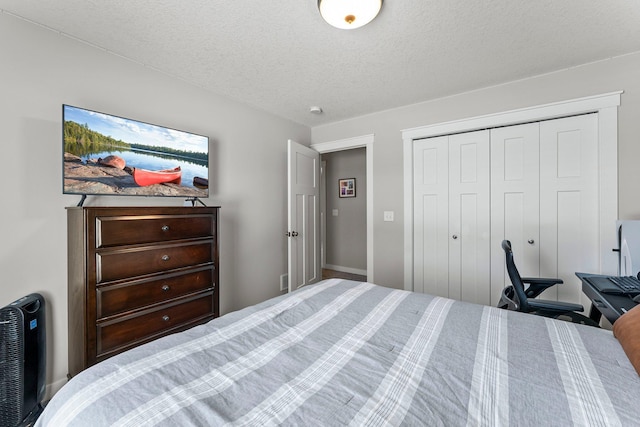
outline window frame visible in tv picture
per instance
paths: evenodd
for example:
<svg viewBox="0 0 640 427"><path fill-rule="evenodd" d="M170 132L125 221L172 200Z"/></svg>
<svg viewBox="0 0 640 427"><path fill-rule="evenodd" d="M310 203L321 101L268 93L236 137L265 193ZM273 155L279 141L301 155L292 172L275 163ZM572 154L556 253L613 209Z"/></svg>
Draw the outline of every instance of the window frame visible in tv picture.
<svg viewBox="0 0 640 427"><path fill-rule="evenodd" d="M206 136L79 107L62 104L62 146L63 168L62 177L63 195L102 195L158 197L174 197L196 199L209 197L209 138ZM179 165L180 171L174 170Z"/></svg>

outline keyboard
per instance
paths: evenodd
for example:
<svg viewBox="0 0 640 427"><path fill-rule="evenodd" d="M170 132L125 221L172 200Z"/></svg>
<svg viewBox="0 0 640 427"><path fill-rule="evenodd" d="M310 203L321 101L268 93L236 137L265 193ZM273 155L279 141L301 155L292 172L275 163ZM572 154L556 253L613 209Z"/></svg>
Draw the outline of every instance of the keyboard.
<svg viewBox="0 0 640 427"><path fill-rule="evenodd" d="M640 280L634 276L593 276L586 279L597 289L602 293L607 294L636 296L640 294Z"/></svg>

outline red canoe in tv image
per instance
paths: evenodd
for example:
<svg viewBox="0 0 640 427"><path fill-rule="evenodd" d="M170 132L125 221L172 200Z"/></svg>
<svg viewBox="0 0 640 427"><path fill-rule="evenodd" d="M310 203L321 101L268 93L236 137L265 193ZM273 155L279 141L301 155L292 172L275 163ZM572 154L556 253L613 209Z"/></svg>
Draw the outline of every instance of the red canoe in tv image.
<svg viewBox="0 0 640 427"><path fill-rule="evenodd" d="M180 184L182 172L180 167L175 167L177 168L155 171L138 168L133 168L133 178L137 185L142 186L147 186L155 184L170 183Z"/></svg>

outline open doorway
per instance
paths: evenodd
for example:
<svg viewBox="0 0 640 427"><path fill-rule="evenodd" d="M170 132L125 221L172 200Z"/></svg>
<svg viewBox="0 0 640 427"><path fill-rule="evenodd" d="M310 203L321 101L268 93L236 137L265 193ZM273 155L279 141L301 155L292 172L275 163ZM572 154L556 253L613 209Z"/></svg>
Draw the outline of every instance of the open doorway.
<svg viewBox="0 0 640 427"><path fill-rule="evenodd" d="M367 281L367 203L366 147L349 149L321 154L321 183L320 187L321 243L322 279L335 277L360 281Z"/></svg>
<svg viewBox="0 0 640 427"><path fill-rule="evenodd" d="M373 228L373 149L374 135L366 135L364 136L310 145L312 148L322 154L362 148L365 152L365 183L364 188L360 189L359 182L356 180L356 197L361 194L365 196L366 212L366 217L365 221L366 227L366 279L370 282L374 282L374 268L373 255L374 251ZM326 202L321 196L321 212L326 209ZM321 237L322 245L322 254L326 245L325 239ZM321 224L326 219L327 215L321 215ZM322 262L323 268L327 260L323 257ZM335 186L339 185L336 181Z"/></svg>

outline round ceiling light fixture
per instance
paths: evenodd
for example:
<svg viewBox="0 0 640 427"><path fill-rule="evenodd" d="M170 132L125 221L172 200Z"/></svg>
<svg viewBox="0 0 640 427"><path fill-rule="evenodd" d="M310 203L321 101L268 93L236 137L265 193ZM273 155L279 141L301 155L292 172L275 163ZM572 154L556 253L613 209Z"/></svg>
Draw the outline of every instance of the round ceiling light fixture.
<svg viewBox="0 0 640 427"><path fill-rule="evenodd" d="M318 0L318 7L321 15L326 22L335 27L341 29L353 29L361 27L372 21L378 14L382 6L383 0Z"/></svg>

